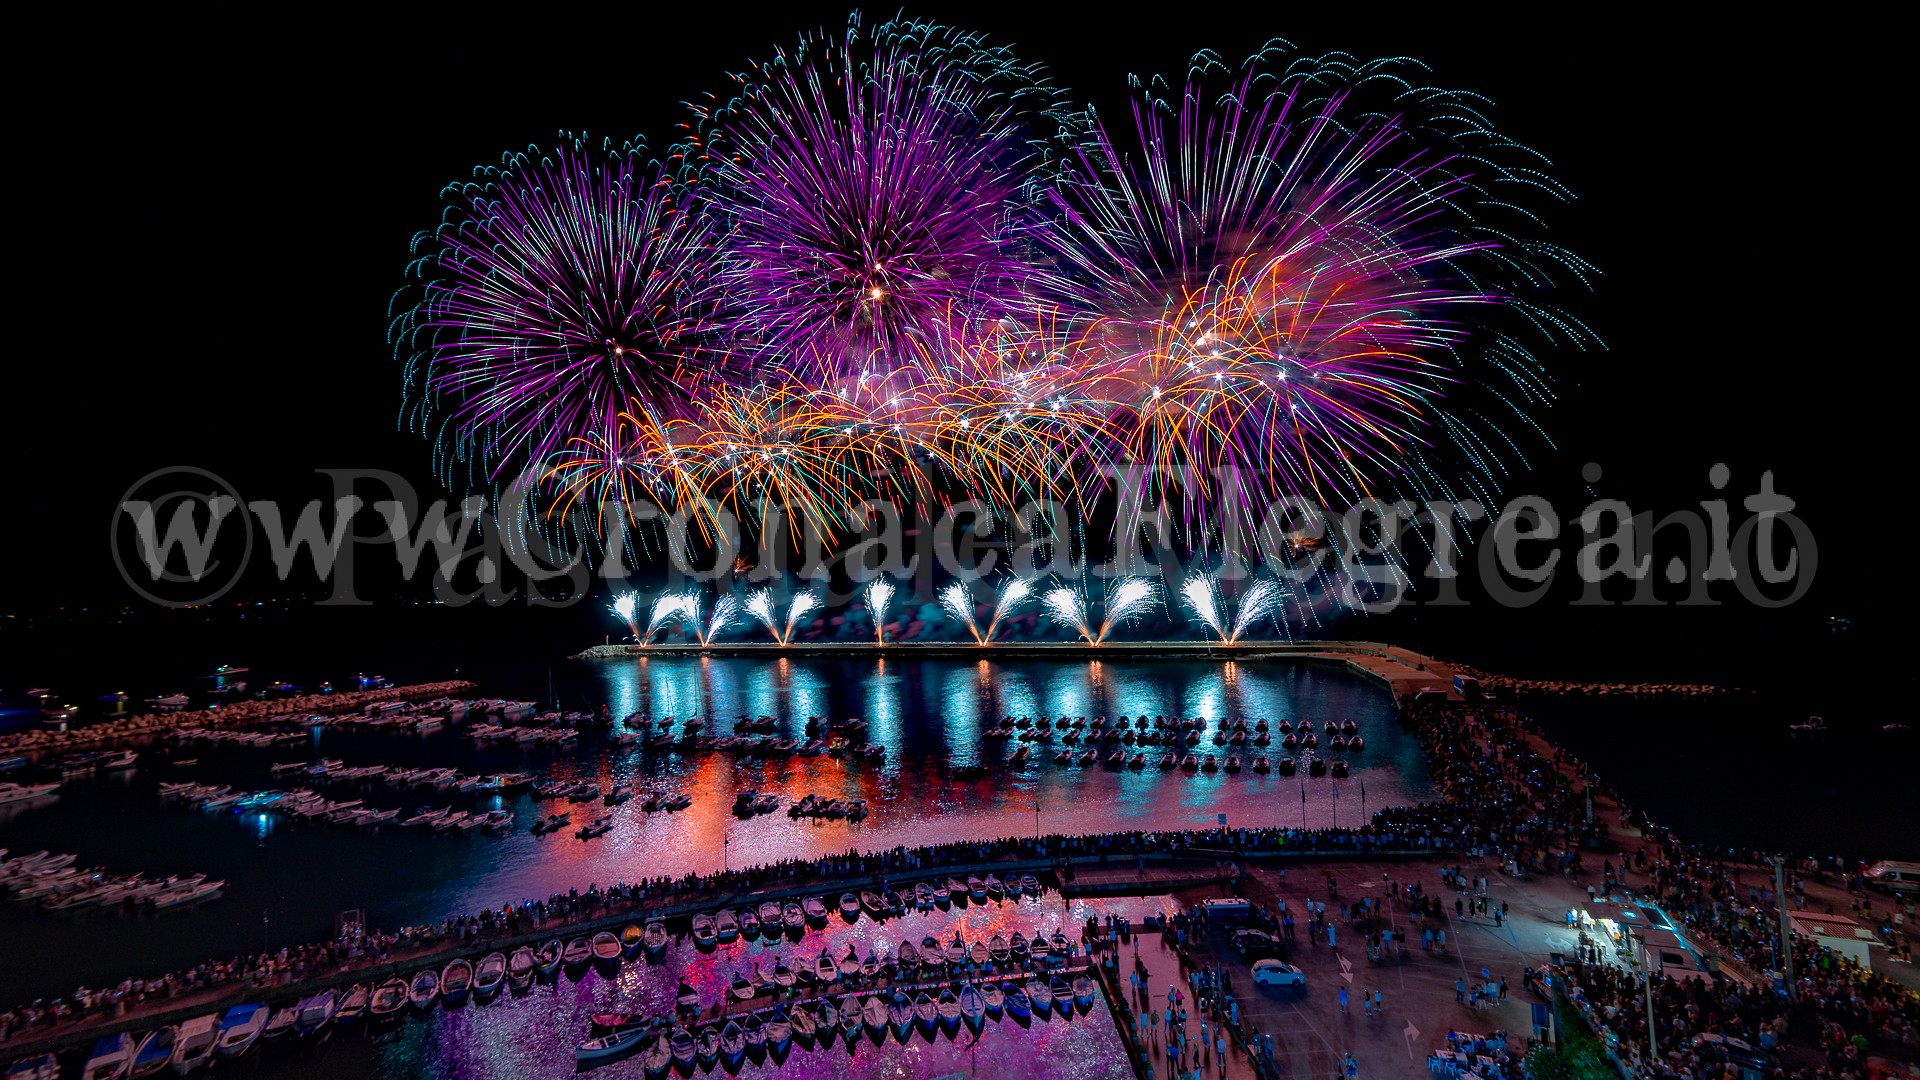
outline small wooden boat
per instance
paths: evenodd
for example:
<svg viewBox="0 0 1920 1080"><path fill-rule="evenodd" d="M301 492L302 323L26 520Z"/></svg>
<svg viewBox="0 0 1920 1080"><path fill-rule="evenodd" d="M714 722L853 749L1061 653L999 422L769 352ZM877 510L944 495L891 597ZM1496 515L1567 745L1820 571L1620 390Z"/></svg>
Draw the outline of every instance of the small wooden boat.
<svg viewBox="0 0 1920 1080"><path fill-rule="evenodd" d="M542 944L534 953L536 969L540 976L550 976L557 970L562 960L564 950L559 940L555 937Z"/></svg>
<svg viewBox="0 0 1920 1080"><path fill-rule="evenodd" d="M450 1007L457 1006L465 1001L473 983L474 975L472 963L462 958L457 958L445 964L440 977L440 988L443 1004Z"/></svg>
<svg viewBox="0 0 1920 1080"><path fill-rule="evenodd" d="M750 1001L757 993L757 988L754 983L743 976L736 974L729 985L729 996L736 1001Z"/></svg>
<svg viewBox="0 0 1920 1080"><path fill-rule="evenodd" d="M413 1008L423 1010L429 1009L439 994L439 974L431 969L423 969L412 978L408 990L408 999Z"/></svg>
<svg viewBox="0 0 1920 1080"><path fill-rule="evenodd" d="M861 909L859 898L853 893L844 893L839 901L839 910L842 917L849 922L857 922Z"/></svg>
<svg viewBox="0 0 1920 1080"><path fill-rule="evenodd" d="M938 1008L933 998L924 990L914 996L912 1010L916 1025L928 1038L932 1038L938 1022Z"/></svg>
<svg viewBox="0 0 1920 1080"><path fill-rule="evenodd" d="M331 1022L337 1007L337 997L335 991L328 989L302 1000L296 1007L295 1034L304 1037L312 1036Z"/></svg>
<svg viewBox="0 0 1920 1080"><path fill-rule="evenodd" d="M995 1018L1001 1016L1006 1004L1006 991L997 983L988 983L981 995L986 1015Z"/></svg>
<svg viewBox="0 0 1920 1080"><path fill-rule="evenodd" d="M801 1006L787 1015L793 1039L803 1047L810 1048L814 1045L818 1023L816 1014Z"/></svg>
<svg viewBox="0 0 1920 1080"><path fill-rule="evenodd" d="M858 1042L862 1030L863 1020L861 1013L861 1004L852 994L840 999L838 1008L841 1033L850 1051Z"/></svg>
<svg viewBox="0 0 1920 1080"><path fill-rule="evenodd" d="M1031 1019L1032 1003L1024 988L1018 985L1010 984L1005 991L1004 1000L1005 1013L1020 1022L1024 1023Z"/></svg>
<svg viewBox="0 0 1920 1080"><path fill-rule="evenodd" d="M714 916L714 931L718 941L725 942L736 940L740 934L740 929L738 917L731 909L723 909Z"/></svg>
<svg viewBox="0 0 1920 1080"><path fill-rule="evenodd" d="M730 1072L738 1069L745 1054L745 1037L743 1029L736 1021L728 1020L719 1033L719 1056L724 1065Z"/></svg>
<svg viewBox="0 0 1920 1080"><path fill-rule="evenodd" d="M360 1021L365 1018L371 998L371 988L366 984L353 984L341 997L333 1019L336 1024L348 1024Z"/></svg>
<svg viewBox="0 0 1920 1080"><path fill-rule="evenodd" d="M959 1029L963 1013L961 1004L951 988L942 990L936 1002L939 1026L951 1036Z"/></svg>
<svg viewBox="0 0 1920 1080"><path fill-rule="evenodd" d="M784 1054L794 1036L793 1023L784 1010L776 1009L764 1021L764 1038L769 1051L776 1055Z"/></svg>
<svg viewBox="0 0 1920 1080"><path fill-rule="evenodd" d="M889 1027L889 1015L887 1003L876 995L867 998L861 1010L861 1015L868 1035L877 1046L883 1042Z"/></svg>
<svg viewBox="0 0 1920 1080"><path fill-rule="evenodd" d="M758 908L758 922L761 933L770 936L780 933L782 926L782 914L780 905L773 901L769 900L761 902Z"/></svg>
<svg viewBox="0 0 1920 1080"><path fill-rule="evenodd" d="M399 978L391 978L373 990L368 1007L369 1016L376 1021L395 1017L408 1002L409 990L407 983ZM279 1020L281 1014L277 1013L268 1025L269 1039L275 1022Z"/></svg>
<svg viewBox="0 0 1920 1080"><path fill-rule="evenodd" d="M498 993L505 983L507 975L509 962L505 954L495 951L482 958L474 971L472 991L476 999L483 1000L489 999Z"/></svg>
<svg viewBox="0 0 1920 1080"><path fill-rule="evenodd" d="M1076 976L1073 980L1071 986L1074 1004L1084 1010L1092 1007L1096 991L1095 984L1085 973Z"/></svg>
<svg viewBox="0 0 1920 1080"><path fill-rule="evenodd" d="M1031 977L1024 983L1024 989L1031 1004L1033 1016L1045 1020L1053 1010L1053 994L1048 985L1036 977Z"/></svg>
<svg viewBox="0 0 1920 1080"><path fill-rule="evenodd" d="M617 963L621 957L623 948L619 938L609 931L600 931L593 936L589 946L595 960L600 963L609 965Z"/></svg>
<svg viewBox="0 0 1920 1080"><path fill-rule="evenodd" d="M1064 1017L1071 1018L1074 1006L1074 992L1069 983L1060 975L1055 975L1049 981L1048 987L1055 1009Z"/></svg>
<svg viewBox="0 0 1920 1080"><path fill-rule="evenodd" d="M562 965L569 968L584 967L592 957L593 953L592 947L585 936L577 936L568 941L561 954Z"/></svg>
<svg viewBox="0 0 1920 1080"><path fill-rule="evenodd" d="M526 946L521 946L512 953L508 960L507 978L510 984L517 989L526 987L530 984L536 972L537 966L533 950Z"/></svg>
<svg viewBox="0 0 1920 1080"><path fill-rule="evenodd" d="M684 1072L691 1072L695 1065L698 1057L698 1045L694 1037L686 1028L676 1028L668 1040L670 1054L675 1064Z"/></svg>
<svg viewBox="0 0 1920 1080"><path fill-rule="evenodd" d="M623 953L630 958L638 955L644 944L644 933L639 925L629 923L621 933L621 942Z"/></svg>
<svg viewBox="0 0 1920 1080"><path fill-rule="evenodd" d="M587 1040L576 1047L576 1060L581 1062L603 1060L623 1055L638 1049L649 1031L644 1028L632 1028L602 1037Z"/></svg>
<svg viewBox="0 0 1920 1080"><path fill-rule="evenodd" d="M668 934L664 922L657 919L648 923L642 933L642 946L650 956L657 956L664 952L668 941Z"/></svg>
<svg viewBox="0 0 1920 1080"><path fill-rule="evenodd" d="M836 962L832 956L823 950L818 956L815 966L815 979L824 984L831 984L839 979L839 970Z"/></svg>
<svg viewBox="0 0 1920 1080"><path fill-rule="evenodd" d="M803 899L801 906L805 917L808 921L817 923L822 922L826 919L828 911L823 898L816 896L811 896Z"/></svg>
<svg viewBox="0 0 1920 1080"><path fill-rule="evenodd" d="M987 952L992 960L1003 963L1010 957L1010 949L1006 938L996 933L989 941L987 945Z"/></svg>

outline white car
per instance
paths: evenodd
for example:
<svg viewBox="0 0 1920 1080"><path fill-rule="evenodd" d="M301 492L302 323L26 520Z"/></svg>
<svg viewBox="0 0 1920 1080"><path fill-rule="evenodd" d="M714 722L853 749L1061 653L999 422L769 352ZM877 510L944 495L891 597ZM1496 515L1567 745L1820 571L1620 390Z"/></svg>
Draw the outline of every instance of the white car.
<svg viewBox="0 0 1920 1080"><path fill-rule="evenodd" d="M1264 959L1252 964L1251 971L1253 980L1256 985L1267 986L1297 986L1304 987L1305 980L1304 972L1300 968L1276 959Z"/></svg>

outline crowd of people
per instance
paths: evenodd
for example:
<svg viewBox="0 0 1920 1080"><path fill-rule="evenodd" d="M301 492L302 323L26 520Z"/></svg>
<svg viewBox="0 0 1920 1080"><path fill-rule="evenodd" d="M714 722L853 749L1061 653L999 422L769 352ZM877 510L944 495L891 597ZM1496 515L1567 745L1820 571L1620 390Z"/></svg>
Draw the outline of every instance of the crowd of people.
<svg viewBox="0 0 1920 1080"><path fill-rule="evenodd" d="M1749 859L1703 853L1622 805L1623 819L1646 838L1639 850L1590 869L1590 851L1621 848L1592 807L1599 780L1537 737L1520 713L1503 705L1401 701L1401 720L1422 740L1439 800L1382 809L1363 828L1229 828L1007 838L789 860L759 866L591 887L389 932L353 930L330 941L198 965L156 978L134 979L0 1012L0 1039L77 1016L111 1013L225 984L286 985L323 973L379 964L451 942L474 945L539 929L747 893L854 879L911 879L915 874L1005 863L1045 864L1070 877L1072 860L1106 863L1211 855L1222 862L1280 854L1424 852L1450 861L1441 876L1456 892L1454 912L1503 919L1506 907L1488 899L1485 878L1456 860L1483 858L1513 877L1557 872L1572 881L1591 877L1590 897L1630 888L1661 903L1694 934L1712 939L1728 955L1770 966L1778 925L1767 913L1778 902ZM1856 1077L1874 1043L1915 1049L1920 1003L1914 992L1804 940L1796 940L1796 977L1792 999L1713 974L1678 982L1655 975L1653 993L1660 1057L1647 1054L1645 1009L1631 1007L1646 991L1638 976L1596 957L1575 959L1563 973L1570 995L1628 1071L1639 1076L1692 1076L1704 1059L1694 1036L1726 1033L1770 1050L1789 1039L1827 1051L1826 1078ZM1415 940L1381 930L1370 903L1307 902L1303 911L1256 908L1256 922L1291 940L1302 918L1310 938L1336 942L1334 925L1343 921L1375 958L1399 948L1446 949L1443 900L1416 885L1386 882L1407 913L1426 917ZM1261 1036L1243 1029L1225 972L1215 971L1176 991L1176 1008L1196 1010L1212 1021L1206 1046L1180 1038L1163 1049L1174 1074L1216 1057L1230 1034L1258 1060ZM1792 903L1805 905L1803 878L1858 870L1810 859L1795 866ZM1182 914L1167 930L1178 949L1203 915ZM1545 977L1529 970L1527 984L1546 985Z"/></svg>
<svg viewBox="0 0 1920 1080"><path fill-rule="evenodd" d="M1588 808L1600 782L1558 750L1545 755L1528 722L1511 708L1454 703L1409 704L1405 717L1427 746L1436 782L1463 820L1465 844L1481 844L1505 873L1557 872L1572 880L1588 879L1589 900L1602 900L1625 888L1662 907L1693 939L1741 965L1764 972L1779 969L1779 905L1767 857L1758 852L1711 852L1686 842L1621 802L1622 821L1641 835L1630 855ZM1742 1044L1756 1050L1745 1068L1784 1076L1839 1080L1867 1076L1867 1058L1876 1051L1920 1054L1920 994L1806 937L1792 937L1794 980L1790 996L1763 979L1747 980L1706 972L1680 979L1652 973L1653 1051L1648 1044L1647 975L1609 962L1602 949L1576 955L1562 974L1568 997L1632 1077L1701 1077L1741 1068ZM1904 929L1911 920L1911 899L1872 900L1859 865L1832 859L1803 858L1787 874L1786 903L1806 909L1808 880L1840 885L1849 893L1851 912L1875 927L1895 958L1911 958ZM1620 853L1591 868L1583 852L1595 847ZM1549 980L1529 969L1525 982L1549 990ZM1819 1057L1819 1064L1805 1065L1808 1053L1784 1054L1789 1043Z"/></svg>

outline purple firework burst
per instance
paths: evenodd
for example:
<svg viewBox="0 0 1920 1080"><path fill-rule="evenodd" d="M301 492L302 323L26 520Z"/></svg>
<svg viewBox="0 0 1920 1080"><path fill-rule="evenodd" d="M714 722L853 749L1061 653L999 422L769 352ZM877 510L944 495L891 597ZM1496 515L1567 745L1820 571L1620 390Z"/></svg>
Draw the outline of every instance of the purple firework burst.
<svg viewBox="0 0 1920 1080"><path fill-rule="evenodd" d="M701 216L681 210L671 178L636 145L590 147L576 138L550 154L533 147L444 190L445 209L440 227L417 236L410 274L419 283L400 295L413 303L395 319L395 348L407 362L411 422L437 438L444 452L489 475L506 464L537 462L570 439L603 436L616 429L618 414L635 406L666 417L680 412L708 354L701 348L703 319L700 291L710 275L711 233Z"/></svg>
<svg viewBox="0 0 1920 1080"><path fill-rule="evenodd" d="M1044 141L1063 128L1055 97L1034 69L973 35L934 25L894 21L863 31L856 15L843 37L813 36L740 77L737 96L723 107L700 111L713 200L728 228L720 280L729 303L725 323L734 344L806 377L831 378L857 365L892 369L912 336L933 335L961 320L1000 317L1045 292L1044 273L1020 251L1019 195L1043 155Z"/></svg>

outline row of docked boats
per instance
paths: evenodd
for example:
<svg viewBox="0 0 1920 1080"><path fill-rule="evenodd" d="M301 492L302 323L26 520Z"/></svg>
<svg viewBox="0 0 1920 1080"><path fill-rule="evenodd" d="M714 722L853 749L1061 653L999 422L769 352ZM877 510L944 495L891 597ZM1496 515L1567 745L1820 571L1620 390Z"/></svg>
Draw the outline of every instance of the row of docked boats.
<svg viewBox="0 0 1920 1080"><path fill-rule="evenodd" d="M9 859L5 850L0 848L0 886L16 901L35 901L44 910L114 910L133 904L161 911L221 896L227 882L208 879L206 874L178 875L152 880L141 874L117 875L75 866L77 856L44 851Z"/></svg>
<svg viewBox="0 0 1920 1080"><path fill-rule="evenodd" d="M97 1039L86 1057L79 1075L84 1080L120 1080L125 1077L143 1077L170 1070L182 1076L208 1066L219 1059L240 1057L262 1040L276 1035L270 1029L270 1009L260 1002L233 1006L222 1013L211 1013L137 1034L123 1031ZM42 1073L8 1071L7 1076L43 1076L51 1080L59 1075L56 1063L50 1070Z"/></svg>
<svg viewBox="0 0 1920 1080"><path fill-rule="evenodd" d="M745 819L772 812L779 808L780 796L770 793L764 793L750 789L744 789L737 793L733 811L737 815Z"/></svg>
<svg viewBox="0 0 1920 1080"><path fill-rule="evenodd" d="M844 1041L850 1052L866 1039L880 1046L892 1040L907 1044L917 1035L932 1042L942 1035L957 1039L963 1028L977 1036L988 1022L1008 1017L1023 1025L1054 1017L1069 1019L1090 1012L1098 994L1092 979L1083 970L1070 978L1063 972L1050 978L915 985L795 1002L692 1026L668 1018L614 1013L593 1016L592 1036L576 1047L576 1060L585 1066L639 1054L647 1077L658 1077L676 1068L683 1074L719 1067L736 1073L744 1062L784 1064L793 1047L827 1050Z"/></svg>
<svg viewBox="0 0 1920 1080"><path fill-rule="evenodd" d="M787 808L789 816L796 819L804 817L834 819L861 820L868 816L869 806L867 800L858 798L831 798L809 793Z"/></svg>
<svg viewBox="0 0 1920 1080"><path fill-rule="evenodd" d="M56 765L63 780L74 780L105 773L124 772L136 768L138 761L138 753L131 749L86 751L65 755L58 760Z"/></svg>
<svg viewBox="0 0 1920 1080"><path fill-rule="evenodd" d="M1140 771L1155 763L1161 771L1211 774L1222 771L1233 775L1248 770L1261 775L1275 772L1290 777L1303 768L1311 776L1332 775L1335 779L1350 775L1350 763L1342 759L1324 759L1304 750L1297 760L1286 757L1270 758L1266 753L1253 753L1244 757L1238 753L1228 753L1222 758L1210 753L1184 753L1172 749L1151 760L1145 751L1117 749L1102 754L1102 750L1090 748L1078 751L1064 748L1053 755L1054 764L1090 767L1102 763L1110 769L1125 768ZM1022 744L1006 759L1009 765L1019 768L1035 760L1030 748ZM980 779L989 773L985 766L965 766L955 770L956 779Z"/></svg>
<svg viewBox="0 0 1920 1080"><path fill-rule="evenodd" d="M511 827L515 814L503 809L470 813L450 806L440 808L422 807L406 815L398 808L382 809L366 805L362 799L331 800L311 788L284 790L238 791L229 786L187 782L160 784L160 797L163 802L196 806L200 809L269 812L303 820L320 821L337 826L370 830L390 825L440 832L503 831Z"/></svg>

